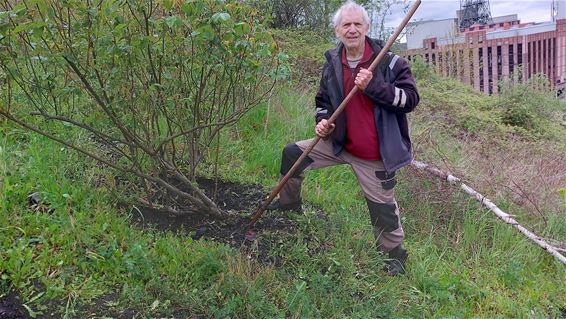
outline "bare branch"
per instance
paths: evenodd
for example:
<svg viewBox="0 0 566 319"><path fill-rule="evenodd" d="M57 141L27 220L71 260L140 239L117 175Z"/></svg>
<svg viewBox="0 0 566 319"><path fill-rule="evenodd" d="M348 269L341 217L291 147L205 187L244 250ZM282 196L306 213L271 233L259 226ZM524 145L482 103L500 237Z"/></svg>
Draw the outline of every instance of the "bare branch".
<svg viewBox="0 0 566 319"><path fill-rule="evenodd" d="M127 158L131 160L131 157L125 153L113 143L115 141L125 145L130 145L130 143L115 137L110 136L97 130L86 124L78 122L68 118L61 116L55 116L40 112L31 112L30 115L35 116L41 116L50 120L55 120L65 122L76 126L86 130L92 133L98 137L102 141L116 150L121 154Z"/></svg>
<svg viewBox="0 0 566 319"><path fill-rule="evenodd" d="M459 184L462 190L477 200L483 205L487 207L501 220L517 229L527 237L552 255L566 265L566 257L559 252L556 248L545 241L542 237L535 234L520 224L510 215L504 212L494 204L490 200L479 193L469 186L461 182L461 180L430 165L419 161L413 161L411 165L416 168L425 170L448 181L453 184Z"/></svg>

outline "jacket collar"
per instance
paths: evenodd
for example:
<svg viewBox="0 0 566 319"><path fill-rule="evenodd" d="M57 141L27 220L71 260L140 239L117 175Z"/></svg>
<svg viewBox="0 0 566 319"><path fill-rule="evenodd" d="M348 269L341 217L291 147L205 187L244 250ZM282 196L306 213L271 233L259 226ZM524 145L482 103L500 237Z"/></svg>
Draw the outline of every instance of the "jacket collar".
<svg viewBox="0 0 566 319"><path fill-rule="evenodd" d="M365 45L365 46L363 54L360 60L358 65L362 65L368 61L373 60L372 58L376 57L375 56L373 48L367 39L366 38ZM341 61L343 65L348 66L348 62L346 52L347 51L343 50L341 52Z"/></svg>
<svg viewBox="0 0 566 319"><path fill-rule="evenodd" d="M326 53L326 57L329 62L332 62L336 60L336 59L340 60L341 58L342 51L344 50L344 46L340 41L337 46ZM380 52L383 46L383 42L380 40L373 39L366 36L366 41L370 44L375 56Z"/></svg>
<svg viewBox="0 0 566 319"><path fill-rule="evenodd" d="M326 52L325 56L328 62L332 65L334 73L334 77L337 82L339 89L341 95L343 91L343 85L342 80L343 76L342 61L342 51L344 50L344 46L340 41L335 48L330 50ZM379 40L373 39L366 36L366 40L371 46L373 53L371 59L373 60L375 57L381 50L383 46L382 42Z"/></svg>

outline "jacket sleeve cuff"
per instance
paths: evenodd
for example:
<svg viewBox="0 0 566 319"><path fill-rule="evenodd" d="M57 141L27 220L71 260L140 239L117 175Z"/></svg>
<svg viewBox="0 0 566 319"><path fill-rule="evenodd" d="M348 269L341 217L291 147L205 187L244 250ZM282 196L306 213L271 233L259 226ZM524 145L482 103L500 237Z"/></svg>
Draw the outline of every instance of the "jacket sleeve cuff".
<svg viewBox="0 0 566 319"><path fill-rule="evenodd" d="M364 93L377 104L384 107L390 111L403 113L410 112L412 108L409 107L410 101L410 97L406 89L393 85L395 84L386 83L381 76L375 76L370 82Z"/></svg>

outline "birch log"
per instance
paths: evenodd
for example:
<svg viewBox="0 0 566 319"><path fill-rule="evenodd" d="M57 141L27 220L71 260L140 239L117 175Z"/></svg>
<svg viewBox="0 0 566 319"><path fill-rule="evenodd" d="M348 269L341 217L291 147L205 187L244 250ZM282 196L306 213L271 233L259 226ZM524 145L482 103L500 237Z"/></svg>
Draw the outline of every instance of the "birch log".
<svg viewBox="0 0 566 319"><path fill-rule="evenodd" d="M464 183L458 178L428 164L414 160L411 165L416 168L427 171L446 180L454 185L459 185L462 190L490 209L501 220L517 229L527 237L533 241L564 264L566 264L566 257L559 252L560 249L548 243L541 237L532 232L521 225L510 215L503 211L487 198Z"/></svg>

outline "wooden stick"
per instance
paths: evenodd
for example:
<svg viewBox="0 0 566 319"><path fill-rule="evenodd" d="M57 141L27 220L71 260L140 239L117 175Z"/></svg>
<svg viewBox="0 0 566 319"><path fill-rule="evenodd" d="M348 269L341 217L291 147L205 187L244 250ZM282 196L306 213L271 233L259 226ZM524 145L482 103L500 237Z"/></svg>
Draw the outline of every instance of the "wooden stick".
<svg viewBox="0 0 566 319"><path fill-rule="evenodd" d="M414 160L411 165L416 168L425 170L448 181L452 184L456 185L459 183L462 190L490 209L501 220L517 229L527 237L533 241L564 264L566 264L566 257L559 252L561 249L549 244L541 237L532 232L521 225L510 215L506 213L499 208L492 202L484 196L473 189L454 176L446 173L428 164Z"/></svg>
<svg viewBox="0 0 566 319"><path fill-rule="evenodd" d="M300 165L320 140L321 138L317 136L303 152L301 156L297 159L292 167L273 190L266 201L261 205L252 217L250 223L248 224L248 228L254 225L256 221L260 218L264 211L282 189L286 183L294 174ZM410 9L395 31L390 37L378 55L371 64L368 69L371 73L387 53L409 21L421 3L421 0L417 0ZM329 125L333 124L349 102L353 96L358 91L358 87L354 85L354 87L328 120Z"/></svg>

